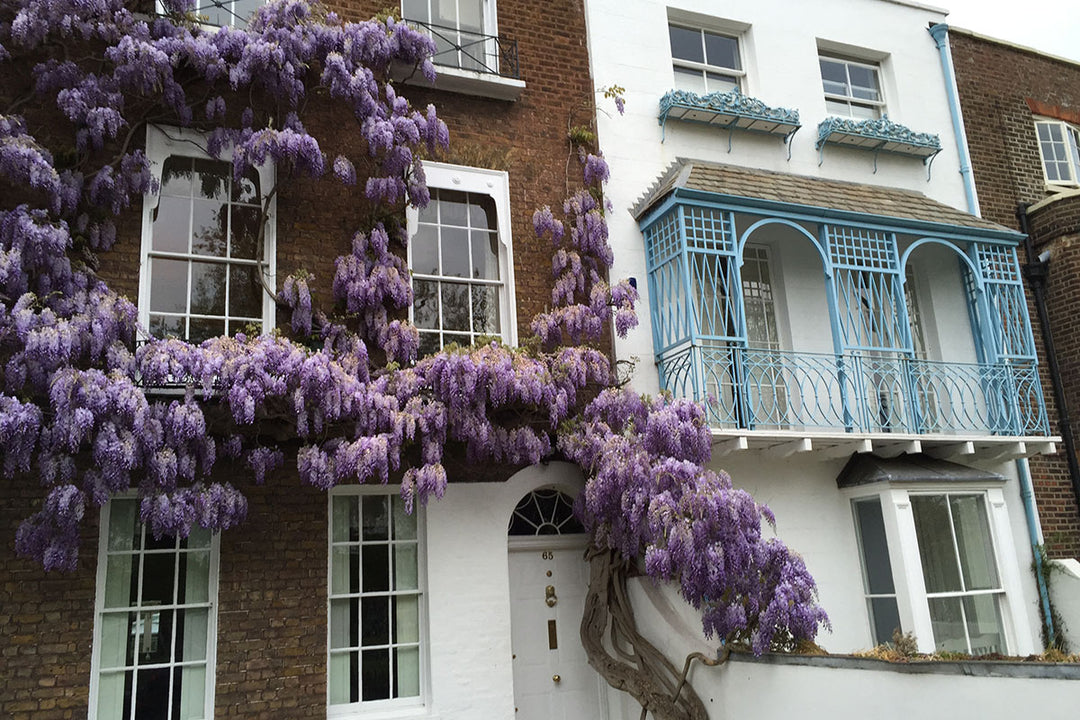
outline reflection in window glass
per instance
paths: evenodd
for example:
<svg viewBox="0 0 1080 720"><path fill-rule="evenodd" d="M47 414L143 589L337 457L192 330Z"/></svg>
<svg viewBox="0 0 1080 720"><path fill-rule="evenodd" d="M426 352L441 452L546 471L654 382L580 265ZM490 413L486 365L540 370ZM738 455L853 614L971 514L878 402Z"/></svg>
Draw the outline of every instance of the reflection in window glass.
<svg viewBox="0 0 1080 720"><path fill-rule="evenodd" d="M232 166L227 162L176 156L165 159L158 204L153 214L147 265L149 274L149 330L155 337L175 336L195 343L218 335L235 333L250 324L261 325L263 320L263 289L256 258L262 214L258 174L250 170L239 182L233 181Z"/></svg>
<svg viewBox="0 0 1080 720"><path fill-rule="evenodd" d="M420 356L432 354L451 342L471 346L480 335L502 335L501 296L503 290L495 203L492 196L433 188L429 205L419 212L417 230L409 242L414 296L411 319L420 332Z"/></svg>

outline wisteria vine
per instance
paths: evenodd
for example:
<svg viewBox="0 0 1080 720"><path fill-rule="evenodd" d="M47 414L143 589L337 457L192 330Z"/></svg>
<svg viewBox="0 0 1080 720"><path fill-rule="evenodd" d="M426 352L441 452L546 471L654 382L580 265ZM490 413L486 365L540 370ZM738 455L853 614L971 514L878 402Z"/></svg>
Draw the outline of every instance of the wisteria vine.
<svg viewBox="0 0 1080 720"><path fill-rule="evenodd" d="M166 0L163 18L136 15L120 0L19 0L0 7L0 357L0 474L37 476L43 489L42 507L17 530L16 550L52 571L76 568L80 527L88 513L122 492L138 491L142 519L155 535L186 535L194 525L222 531L245 519L243 491L214 471L225 462L259 484L293 458L301 481L327 489L344 482L400 482L407 505L441 496L448 481L444 458L454 448L469 462L525 466L558 456L578 462L589 478L579 509L596 545L643 561L649 575L677 583L687 601L702 609L705 631L763 650L787 638L812 638L825 620L802 560L760 529L772 516L722 474L707 469L710 442L701 409L663 397L648 400L620 388L599 341L611 323L621 336L636 324L634 287L607 281L612 260L601 188L609 173L601 156L581 150L582 186L557 213L546 207L534 216L536 235L552 242L554 286L549 310L531 324L540 348L512 349L496 342L417 359L418 334L404 318L414 298L404 257L403 200L421 207L429 201L420 157L448 144L447 129L432 107L417 111L395 89L391 68L407 66L433 78L431 39L392 17L352 24L305 0L279 0L258 9L246 28L207 29L194 21L190 0ZM332 270L332 306L323 310L314 296L314 276L302 271L283 280L275 301L289 323L273 334L223 336L198 344L146 336L133 303L109 288L94 269L117 240L116 220L158 187L142 145L145 127L158 123L202 130L211 157L230 151L235 177L272 162L280 182L301 176L363 187L362 200L385 211L369 227L358 229ZM329 157L303 121L316 94L352 111L365 151ZM73 43L87 53L59 52Z"/></svg>

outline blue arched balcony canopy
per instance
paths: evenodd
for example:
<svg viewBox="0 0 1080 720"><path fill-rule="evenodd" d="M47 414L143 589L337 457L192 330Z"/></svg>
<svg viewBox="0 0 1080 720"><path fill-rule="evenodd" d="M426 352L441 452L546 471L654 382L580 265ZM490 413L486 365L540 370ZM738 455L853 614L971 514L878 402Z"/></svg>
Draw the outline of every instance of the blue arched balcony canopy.
<svg viewBox="0 0 1080 720"><path fill-rule="evenodd" d="M680 160L634 209L645 243L653 340L662 389L705 403L715 428L782 429L958 435L1045 436L1049 430L1017 254L1023 235L939 203L914 192ZM785 278L798 278L800 304L791 303L790 312L816 321L822 332L792 331L784 341L761 342L758 315L748 323L746 292L760 293L761 277L743 277L747 247L765 237L775 245L803 244L798 267L784 269ZM912 261L922 253L934 260L924 268L930 298L953 298L957 309L933 306L926 312L940 316L942 345L971 348L967 357L928 353L906 283L920 274Z"/></svg>

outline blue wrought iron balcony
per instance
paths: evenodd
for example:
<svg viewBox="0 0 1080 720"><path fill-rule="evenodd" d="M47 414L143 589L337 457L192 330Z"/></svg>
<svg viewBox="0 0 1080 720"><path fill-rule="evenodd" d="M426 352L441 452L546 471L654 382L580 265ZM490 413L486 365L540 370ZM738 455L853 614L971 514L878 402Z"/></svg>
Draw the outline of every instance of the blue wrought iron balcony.
<svg viewBox="0 0 1080 720"><path fill-rule="evenodd" d="M517 41L485 34L469 29L444 26L418 20L406 19L407 23L427 33L435 42L437 48L432 60L435 65L487 74L516 80L520 78Z"/></svg>
<svg viewBox="0 0 1080 720"><path fill-rule="evenodd" d="M728 346L697 345L666 351L658 360L662 387L677 397L704 402L711 426L722 429L826 431L837 430L860 433L1033 436L1049 434L1036 365L1032 362L981 364L949 363L915 359L898 355L859 353L835 354L807 353Z"/></svg>
<svg viewBox="0 0 1080 720"><path fill-rule="evenodd" d="M812 432L828 435L903 435L944 443L955 437L980 438L983 444L1038 437L1043 448L1052 444L1016 249L1019 234L908 191L684 160L677 162L635 208L644 239L653 344L661 389L706 404L711 424L718 431Z"/></svg>

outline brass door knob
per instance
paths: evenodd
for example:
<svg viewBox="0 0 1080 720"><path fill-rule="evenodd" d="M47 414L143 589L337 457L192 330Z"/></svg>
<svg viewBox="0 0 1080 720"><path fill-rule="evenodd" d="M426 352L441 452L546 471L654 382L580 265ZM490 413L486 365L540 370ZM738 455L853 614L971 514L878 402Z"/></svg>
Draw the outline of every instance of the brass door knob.
<svg viewBox="0 0 1080 720"><path fill-rule="evenodd" d="M552 677L553 682L558 683L561 681L561 676L555 673Z"/></svg>
<svg viewBox="0 0 1080 720"><path fill-rule="evenodd" d="M551 607L555 606L557 602L557 598L555 593L555 589L553 585L547 585L545 589L545 601L547 606Z"/></svg>

